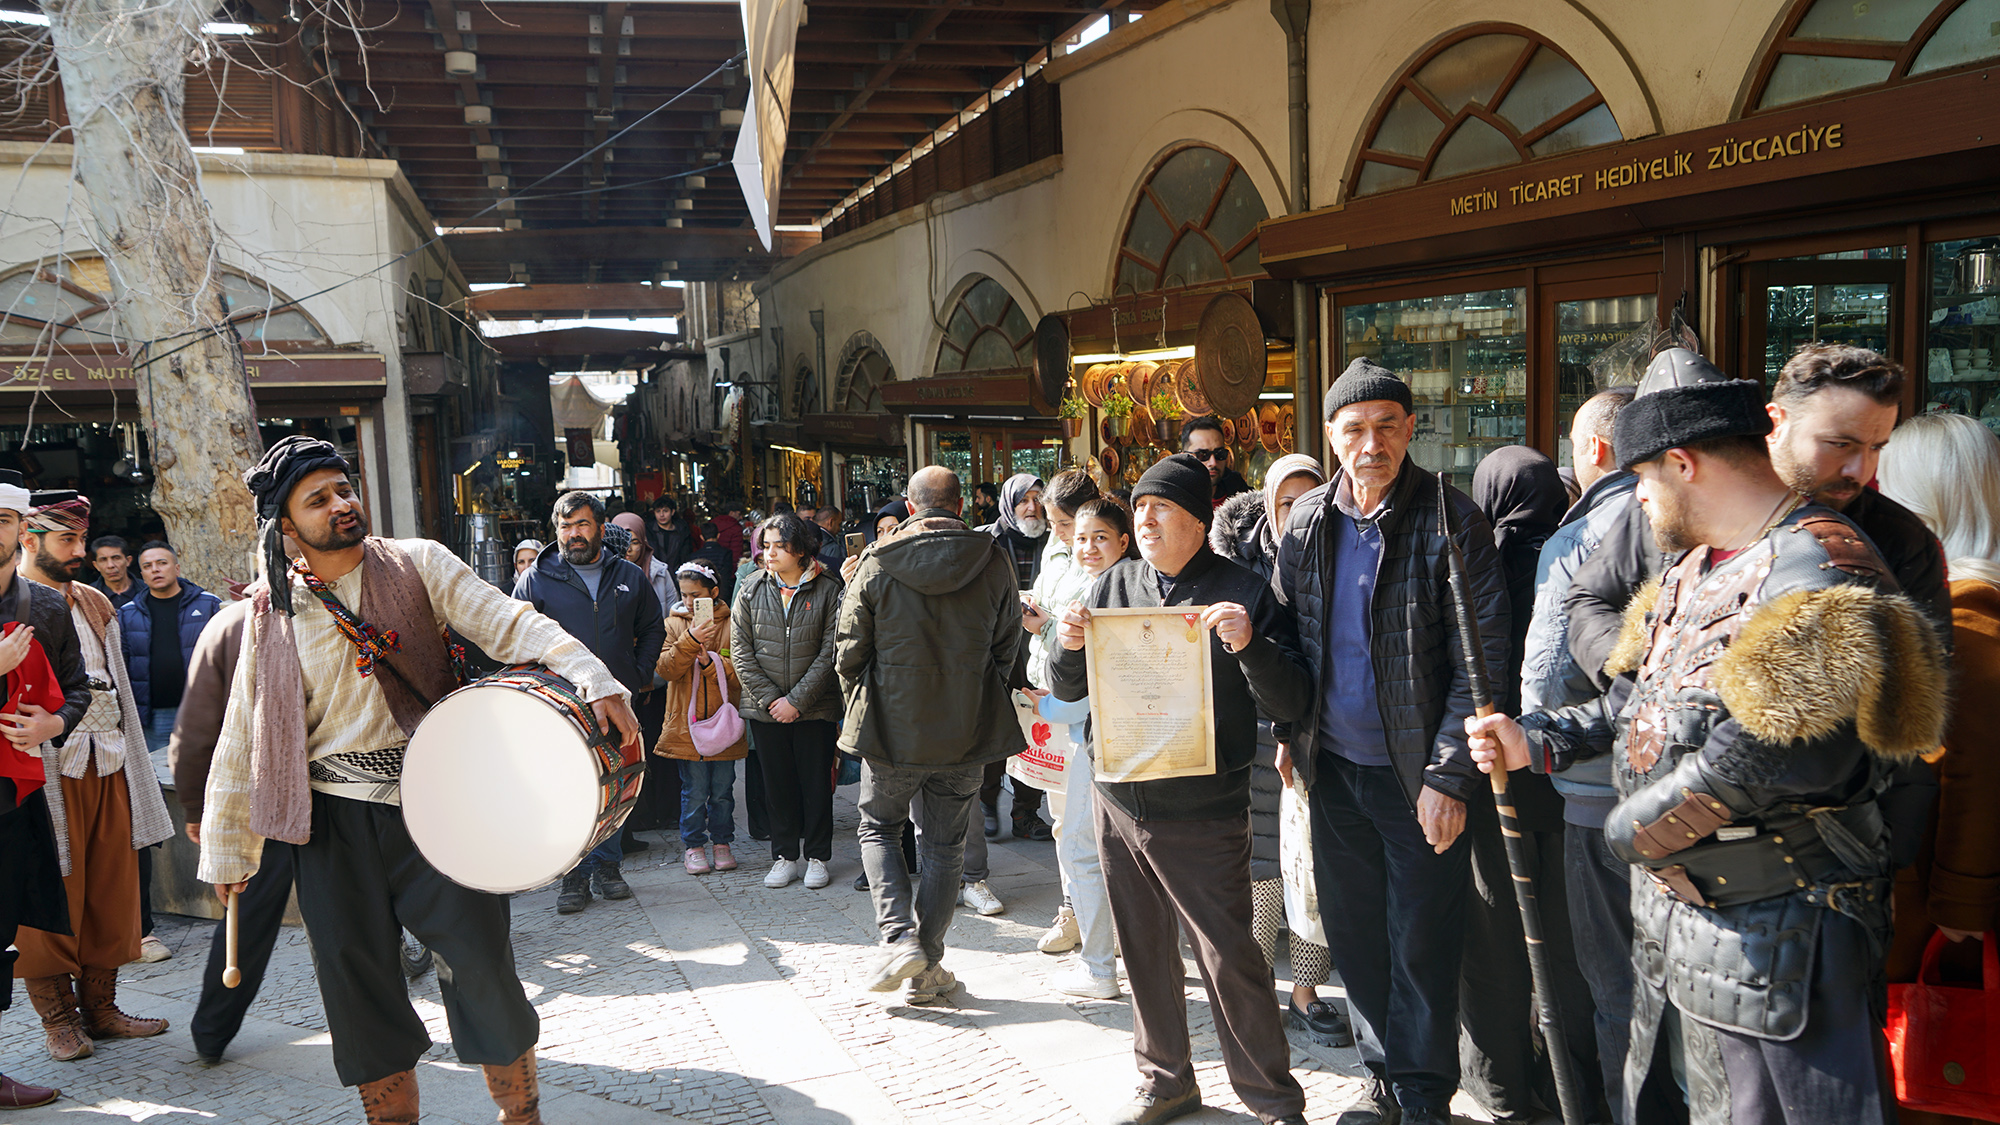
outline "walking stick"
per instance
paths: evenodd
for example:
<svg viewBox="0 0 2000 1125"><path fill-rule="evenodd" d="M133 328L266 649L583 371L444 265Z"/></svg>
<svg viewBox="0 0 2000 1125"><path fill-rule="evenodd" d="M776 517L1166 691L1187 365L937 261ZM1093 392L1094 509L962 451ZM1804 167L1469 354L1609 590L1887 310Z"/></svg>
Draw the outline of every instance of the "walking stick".
<svg viewBox="0 0 2000 1125"><path fill-rule="evenodd" d="M226 939L226 964L222 978L225 987L236 988L241 982L242 976L238 963L238 891L232 890L229 895L226 907L225 929Z"/></svg>
<svg viewBox="0 0 2000 1125"><path fill-rule="evenodd" d="M1509 791L1505 761L1495 761L1490 780L1514 890L1522 921L1539 1024L1548 1050L1564 1125L1583 1125L1587 1117L1580 1102L1560 1011L1554 1000L1535 885L1528 868L1514 804ZM1452 603L1476 715L1483 718L1494 713L1493 699L1485 668L1480 628L1469 590L1464 557L1452 534L1449 518L1450 502L1444 478L1440 473L1440 529L1446 542Z"/></svg>

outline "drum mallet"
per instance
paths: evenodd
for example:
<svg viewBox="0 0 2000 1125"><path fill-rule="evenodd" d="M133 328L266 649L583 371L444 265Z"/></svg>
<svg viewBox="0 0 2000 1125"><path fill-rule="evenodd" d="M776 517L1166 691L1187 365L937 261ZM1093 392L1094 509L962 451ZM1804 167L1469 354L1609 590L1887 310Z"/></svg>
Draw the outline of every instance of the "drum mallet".
<svg viewBox="0 0 2000 1125"><path fill-rule="evenodd" d="M1535 885L1528 869L1516 812L1508 787L1508 772L1503 761L1495 761L1490 780L1511 877L1521 917L1532 978L1535 1007L1553 1071L1564 1125L1583 1125L1587 1118L1580 1102L1560 1011L1554 999ZM1478 717L1490 716L1495 710L1485 665L1480 627L1471 598L1464 557L1453 535L1449 518L1450 499L1442 473L1439 477L1439 526L1447 547L1452 605L1462 649L1469 690Z"/></svg>
<svg viewBox="0 0 2000 1125"><path fill-rule="evenodd" d="M226 964L222 977L223 985L233 989L240 985L242 976L238 963L238 891L232 889L228 897L225 920Z"/></svg>

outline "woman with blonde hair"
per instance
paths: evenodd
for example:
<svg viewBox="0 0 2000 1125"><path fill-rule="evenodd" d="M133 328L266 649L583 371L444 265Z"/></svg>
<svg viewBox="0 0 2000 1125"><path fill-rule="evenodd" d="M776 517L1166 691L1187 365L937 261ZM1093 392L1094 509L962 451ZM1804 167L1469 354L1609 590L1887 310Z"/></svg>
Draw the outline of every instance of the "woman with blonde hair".
<svg viewBox="0 0 2000 1125"><path fill-rule="evenodd" d="M2000 753L1987 712L1966 702L2000 697L2000 440L1979 421L1959 414L1918 415L1899 424L1881 458L1877 480L1882 491L1918 515L1943 544L1948 562L1959 705L1940 751L1929 758L1939 777L1937 812L1916 863L1898 873L1895 886L1894 932L1888 956L1888 980L1894 984L1915 981L1934 933L1949 940L1940 962L1945 979L1977 983L1981 980L1980 947L2000 921L2000 820L1990 812L2000 801ZM1897 1118L1906 1125L1972 1120L1903 1108Z"/></svg>

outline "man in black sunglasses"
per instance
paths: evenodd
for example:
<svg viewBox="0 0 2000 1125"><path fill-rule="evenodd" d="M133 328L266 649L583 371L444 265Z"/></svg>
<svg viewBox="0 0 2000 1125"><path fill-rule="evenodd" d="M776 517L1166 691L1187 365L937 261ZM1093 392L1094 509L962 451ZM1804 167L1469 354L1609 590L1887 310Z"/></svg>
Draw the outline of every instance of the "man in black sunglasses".
<svg viewBox="0 0 2000 1125"><path fill-rule="evenodd" d="M1230 468L1230 454L1221 422L1213 414L1190 418L1181 429L1181 448L1204 463L1210 475L1216 508L1229 498L1250 489L1241 474Z"/></svg>

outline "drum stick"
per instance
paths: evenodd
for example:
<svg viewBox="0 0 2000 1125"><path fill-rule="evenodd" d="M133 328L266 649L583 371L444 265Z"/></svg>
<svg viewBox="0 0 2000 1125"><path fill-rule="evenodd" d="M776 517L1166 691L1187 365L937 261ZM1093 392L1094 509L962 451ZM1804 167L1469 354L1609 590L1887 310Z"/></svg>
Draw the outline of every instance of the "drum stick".
<svg viewBox="0 0 2000 1125"><path fill-rule="evenodd" d="M240 985L242 977L238 964L238 891L231 890L227 902L225 923L226 933L226 964L222 979L225 986L233 989Z"/></svg>

